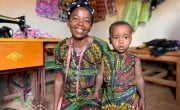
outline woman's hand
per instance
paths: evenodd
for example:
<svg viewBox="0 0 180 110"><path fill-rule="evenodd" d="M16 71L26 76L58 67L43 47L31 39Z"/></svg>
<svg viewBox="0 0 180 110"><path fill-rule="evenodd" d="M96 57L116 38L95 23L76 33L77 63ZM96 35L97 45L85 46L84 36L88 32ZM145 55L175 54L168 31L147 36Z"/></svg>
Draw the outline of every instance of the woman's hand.
<svg viewBox="0 0 180 110"><path fill-rule="evenodd" d="M94 92L96 93L90 95L89 94L87 98L90 99L94 99L98 101L102 101L101 100L98 94L99 93Z"/></svg>

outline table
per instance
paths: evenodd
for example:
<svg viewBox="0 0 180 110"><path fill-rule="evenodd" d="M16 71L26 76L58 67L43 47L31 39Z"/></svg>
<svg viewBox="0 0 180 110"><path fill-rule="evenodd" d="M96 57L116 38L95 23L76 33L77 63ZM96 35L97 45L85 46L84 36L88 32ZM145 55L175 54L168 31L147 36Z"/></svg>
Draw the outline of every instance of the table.
<svg viewBox="0 0 180 110"><path fill-rule="evenodd" d="M44 62L45 58L44 53L44 47L49 43L56 43L60 40L58 39L25 39L5 38L1 38L0 41L0 75L11 75L11 74L19 72L20 73L27 71L30 73L32 73L31 76L31 84L33 91L34 95L33 104L38 108L44 107L46 102L45 99L45 73ZM15 94L11 94L11 95L4 97L8 99L19 96L21 97L22 104L24 101L23 91L21 89L20 92Z"/></svg>
<svg viewBox="0 0 180 110"><path fill-rule="evenodd" d="M180 101L180 50L168 52L160 56L156 56L152 55L151 54L150 50L147 48L137 49L134 47L132 47L128 50L131 52L136 54L141 60L152 61L170 62L175 63L176 65L176 79L175 81L163 79L157 78L153 78L147 77L149 80L150 81L164 85L172 87L175 87L176 89L176 99L179 103Z"/></svg>

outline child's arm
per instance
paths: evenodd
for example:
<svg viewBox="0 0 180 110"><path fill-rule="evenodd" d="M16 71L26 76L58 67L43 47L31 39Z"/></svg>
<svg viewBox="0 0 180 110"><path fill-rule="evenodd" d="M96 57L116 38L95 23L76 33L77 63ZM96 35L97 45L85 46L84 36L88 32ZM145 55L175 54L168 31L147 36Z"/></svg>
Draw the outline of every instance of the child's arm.
<svg viewBox="0 0 180 110"><path fill-rule="evenodd" d="M144 110L145 108L145 92L144 87L145 83L143 78L141 64L140 59L137 58L135 66L135 78L137 86L138 91L140 95L139 108L139 110Z"/></svg>

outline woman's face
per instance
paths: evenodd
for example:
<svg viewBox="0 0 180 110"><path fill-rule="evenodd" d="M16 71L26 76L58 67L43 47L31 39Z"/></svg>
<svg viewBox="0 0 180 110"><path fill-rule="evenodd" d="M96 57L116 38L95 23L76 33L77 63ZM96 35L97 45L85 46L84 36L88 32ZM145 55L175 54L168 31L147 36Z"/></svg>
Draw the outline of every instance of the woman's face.
<svg viewBox="0 0 180 110"><path fill-rule="evenodd" d="M92 17L88 10L86 8L82 7L79 7L77 8L72 12L68 21L67 22L68 27L69 27L72 34L72 37L77 39L81 39L85 38L88 34L92 26L91 25L91 21Z"/></svg>

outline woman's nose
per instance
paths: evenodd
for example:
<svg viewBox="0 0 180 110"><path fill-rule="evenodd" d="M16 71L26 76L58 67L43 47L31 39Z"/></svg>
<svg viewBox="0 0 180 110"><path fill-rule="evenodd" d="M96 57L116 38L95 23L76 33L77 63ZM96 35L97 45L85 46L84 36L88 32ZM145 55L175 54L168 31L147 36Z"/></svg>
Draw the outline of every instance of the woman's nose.
<svg viewBox="0 0 180 110"><path fill-rule="evenodd" d="M83 20L79 19L81 20L78 20L78 25L83 25Z"/></svg>

